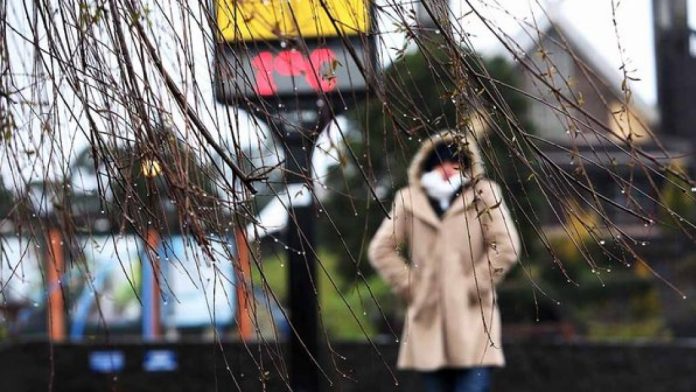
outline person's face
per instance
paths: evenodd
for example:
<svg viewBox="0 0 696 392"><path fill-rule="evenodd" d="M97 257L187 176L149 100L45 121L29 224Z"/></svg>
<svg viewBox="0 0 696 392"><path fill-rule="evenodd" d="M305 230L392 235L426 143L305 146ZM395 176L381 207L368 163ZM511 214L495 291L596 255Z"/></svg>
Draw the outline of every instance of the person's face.
<svg viewBox="0 0 696 392"><path fill-rule="evenodd" d="M455 162L445 161L436 167L436 169L442 176L445 181L456 175L460 175L460 167L459 163Z"/></svg>

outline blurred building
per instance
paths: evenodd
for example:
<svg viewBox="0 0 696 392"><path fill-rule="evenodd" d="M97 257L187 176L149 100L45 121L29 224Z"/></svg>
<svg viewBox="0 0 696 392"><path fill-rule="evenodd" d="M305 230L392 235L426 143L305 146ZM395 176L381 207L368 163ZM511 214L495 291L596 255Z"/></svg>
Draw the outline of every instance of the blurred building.
<svg viewBox="0 0 696 392"><path fill-rule="evenodd" d="M549 174L542 182L550 207L541 212L543 233L549 240L575 244L572 251L579 260L617 258L632 266L635 279L621 280L626 288L652 282L644 289L659 288L662 310L674 335L688 335L694 324L687 315L687 306L673 306L674 302L694 291L693 284L682 282L677 264L682 263L689 248L686 240L693 231L680 223L693 218L693 185L679 178L680 173L693 173L694 163L691 136L696 119L693 104L696 92L696 33L687 24L687 0L654 0L658 93L658 107L649 106L630 90L630 81L634 76L628 64L618 70L610 66L592 47L563 15L550 11L548 18L540 22L537 30L516 39L515 53L511 54L522 76L522 90L529 94L529 119L535 129L540 153L539 172ZM683 291L677 292L656 278L657 274ZM627 299L617 307L630 305Z"/></svg>

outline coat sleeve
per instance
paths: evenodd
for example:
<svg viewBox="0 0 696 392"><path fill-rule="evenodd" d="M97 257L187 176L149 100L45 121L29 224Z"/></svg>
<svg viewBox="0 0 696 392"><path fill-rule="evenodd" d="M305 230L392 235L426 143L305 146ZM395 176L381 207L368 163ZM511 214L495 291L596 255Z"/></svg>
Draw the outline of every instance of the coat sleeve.
<svg viewBox="0 0 696 392"><path fill-rule="evenodd" d="M400 251L406 243L406 237L409 213L404 206L404 192L397 192L389 218L384 219L371 241L368 248L368 256L370 263L390 287L393 292L408 302L409 298L409 284L410 268Z"/></svg>
<svg viewBox="0 0 696 392"><path fill-rule="evenodd" d="M469 288L469 298L471 303L477 303L485 296L489 295L505 275L518 260L520 252L520 239L509 211L503 199L500 186L493 182L487 181L480 186L479 197L481 202L477 212L483 235L484 243L484 250L483 257L475 262L473 272L472 287Z"/></svg>

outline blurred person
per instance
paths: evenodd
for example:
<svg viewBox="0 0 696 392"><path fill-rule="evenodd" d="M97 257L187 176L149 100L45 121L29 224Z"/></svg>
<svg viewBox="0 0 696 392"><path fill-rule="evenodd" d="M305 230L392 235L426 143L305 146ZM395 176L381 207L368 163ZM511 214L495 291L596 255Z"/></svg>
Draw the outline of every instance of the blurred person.
<svg viewBox="0 0 696 392"><path fill-rule="evenodd" d="M489 391L491 368L505 366L501 342L501 321L496 299L495 287L518 259L519 238L503 198L500 186L486 177L480 152L473 139L455 131L447 131L425 141L408 168L408 185L396 193L390 215L384 220L371 241L368 251L370 262L396 295L405 301L407 308L397 367L401 369L421 372L427 391Z"/></svg>

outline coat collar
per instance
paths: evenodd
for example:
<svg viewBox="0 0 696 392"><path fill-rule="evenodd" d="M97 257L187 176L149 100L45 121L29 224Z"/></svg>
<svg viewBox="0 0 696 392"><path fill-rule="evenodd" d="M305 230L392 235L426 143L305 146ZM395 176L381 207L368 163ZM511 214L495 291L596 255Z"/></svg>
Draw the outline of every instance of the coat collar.
<svg viewBox="0 0 696 392"><path fill-rule="evenodd" d="M426 195L420 187L411 185L408 189L408 192L405 196L405 205L411 214L415 217L427 223L436 228L440 225L440 218L438 218L435 212L432 208Z"/></svg>
<svg viewBox="0 0 696 392"><path fill-rule="evenodd" d="M410 211L413 216L436 228L440 227L443 221L449 217L456 215L468 209L475 202L476 196L474 187L470 186L464 189L461 195L460 195L453 200L451 205L441 218L438 217L432 207L424 191L418 186L410 186L409 199Z"/></svg>
<svg viewBox="0 0 696 392"><path fill-rule="evenodd" d="M448 217L456 215L470 208L476 200L476 195L475 186L472 185L465 188L460 195L453 200L450 206L447 211L443 214L442 219L447 219Z"/></svg>

